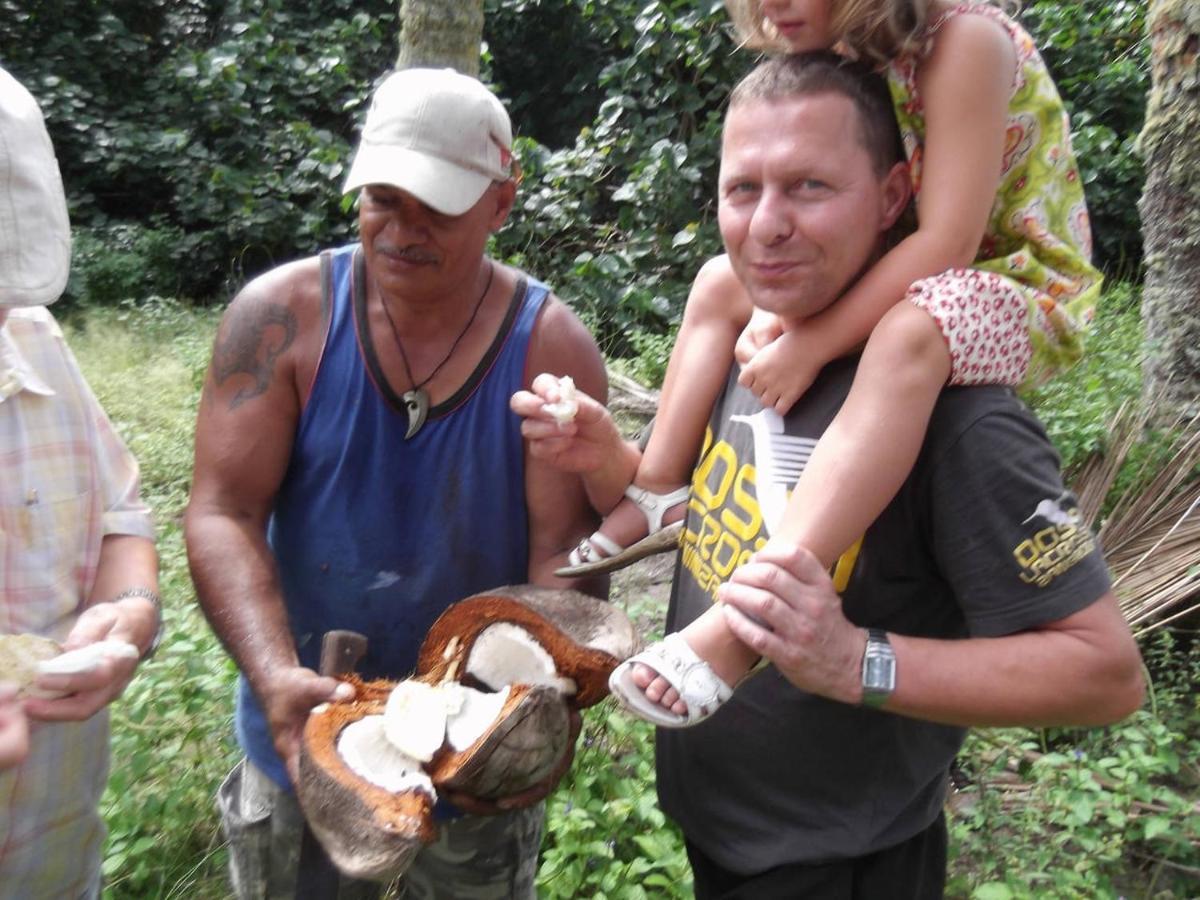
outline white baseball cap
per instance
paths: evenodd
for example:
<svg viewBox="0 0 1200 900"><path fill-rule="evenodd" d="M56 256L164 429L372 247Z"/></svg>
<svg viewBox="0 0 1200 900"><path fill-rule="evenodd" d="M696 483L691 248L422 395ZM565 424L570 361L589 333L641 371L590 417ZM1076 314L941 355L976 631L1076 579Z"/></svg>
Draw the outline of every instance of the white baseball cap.
<svg viewBox="0 0 1200 900"><path fill-rule="evenodd" d="M0 67L0 308L46 305L56 301L65 288L70 268L70 229L65 196L56 157L38 105L33 96L4 69Z"/></svg>
<svg viewBox="0 0 1200 900"><path fill-rule="evenodd" d="M432 208L448 215L462 215L478 201L490 183L509 178L512 171L512 130L509 116L500 101L478 80L449 69L412 68L393 73L375 91L358 148L344 186L344 193L372 184L387 184L407 191Z"/></svg>

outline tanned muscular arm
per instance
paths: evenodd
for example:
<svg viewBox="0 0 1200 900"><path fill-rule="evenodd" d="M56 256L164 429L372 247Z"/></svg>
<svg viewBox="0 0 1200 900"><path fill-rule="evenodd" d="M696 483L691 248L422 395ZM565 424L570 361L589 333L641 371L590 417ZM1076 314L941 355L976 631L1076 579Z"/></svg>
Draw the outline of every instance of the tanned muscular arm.
<svg viewBox="0 0 1200 900"><path fill-rule="evenodd" d="M251 282L233 301L220 324L197 423L193 488L185 519L188 557L201 606L214 630L247 678L264 709L277 749L294 779L299 736L310 708L333 697L339 683L299 666L271 553L266 541L266 524L276 494L286 470L302 404L315 367L325 329L320 297L319 261L315 258L279 268Z"/></svg>

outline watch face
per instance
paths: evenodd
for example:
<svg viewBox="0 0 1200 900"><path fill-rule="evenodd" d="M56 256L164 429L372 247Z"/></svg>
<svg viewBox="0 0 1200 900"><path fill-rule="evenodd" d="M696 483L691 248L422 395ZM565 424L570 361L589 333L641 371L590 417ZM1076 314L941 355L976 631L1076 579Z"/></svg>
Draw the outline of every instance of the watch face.
<svg viewBox="0 0 1200 900"><path fill-rule="evenodd" d="M863 676L863 686L870 689L891 691L894 686L895 667L894 659L887 655L881 655L875 656L869 656L865 661Z"/></svg>

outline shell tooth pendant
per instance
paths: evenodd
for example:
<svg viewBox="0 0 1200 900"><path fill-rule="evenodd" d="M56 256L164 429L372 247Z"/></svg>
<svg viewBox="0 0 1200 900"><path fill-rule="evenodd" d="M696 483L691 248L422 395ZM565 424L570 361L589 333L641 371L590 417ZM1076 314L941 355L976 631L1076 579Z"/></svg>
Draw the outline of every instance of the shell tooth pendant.
<svg viewBox="0 0 1200 900"><path fill-rule="evenodd" d="M421 429L425 422L429 408L429 394L421 388L415 388L404 393L402 397L408 417L408 425L405 437L407 439L412 437Z"/></svg>

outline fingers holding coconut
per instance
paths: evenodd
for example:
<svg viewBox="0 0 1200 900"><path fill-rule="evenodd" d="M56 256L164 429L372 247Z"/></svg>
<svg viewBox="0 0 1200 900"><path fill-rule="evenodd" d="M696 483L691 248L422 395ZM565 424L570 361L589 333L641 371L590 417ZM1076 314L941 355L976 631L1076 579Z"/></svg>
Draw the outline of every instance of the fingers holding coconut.
<svg viewBox="0 0 1200 900"><path fill-rule="evenodd" d="M28 723L25 713L17 699L18 685L10 683L0 683L0 771L15 765L24 760L29 748L29 734Z"/></svg>
<svg viewBox="0 0 1200 900"><path fill-rule="evenodd" d="M544 373L535 378L529 391L519 391L510 399L510 408L522 418L522 435L527 440L531 455L564 471L589 472L601 468L618 449L623 440L606 408L584 392L576 390L570 378L561 378Z"/></svg>
<svg viewBox="0 0 1200 900"><path fill-rule="evenodd" d="M121 695L132 678L138 662L138 648L122 641L99 641L62 654L39 665L40 673L33 685L40 692L50 695L64 695L55 699L32 699L26 702L26 711L30 717L45 721L85 721Z"/></svg>
<svg viewBox="0 0 1200 900"><path fill-rule="evenodd" d="M62 653L38 663L33 688L43 699L29 699L25 710L31 718L48 721L83 721L120 696L133 676L140 654L139 649L129 638L133 625L127 619L127 611L111 603L100 603L85 610L63 643Z"/></svg>
<svg viewBox="0 0 1200 900"><path fill-rule="evenodd" d="M323 703L353 699L356 691L352 685L334 678L319 675L312 670L300 665L277 670L267 683L255 685L255 690L264 709L276 751L282 759L293 782L297 780L299 775L298 760L301 737L309 715L313 708Z"/></svg>

